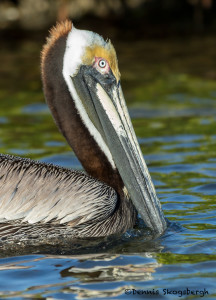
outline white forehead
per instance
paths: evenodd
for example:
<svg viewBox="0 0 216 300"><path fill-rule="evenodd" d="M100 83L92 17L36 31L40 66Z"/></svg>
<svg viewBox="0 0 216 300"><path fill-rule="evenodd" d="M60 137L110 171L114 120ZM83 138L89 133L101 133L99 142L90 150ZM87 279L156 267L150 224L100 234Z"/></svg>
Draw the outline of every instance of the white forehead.
<svg viewBox="0 0 216 300"><path fill-rule="evenodd" d="M76 74L79 69L79 67L82 63L82 58L85 52L86 47L97 44L105 48L106 44L106 43L103 38L99 35L93 32L85 30L79 30L72 26L72 29L69 34L67 39L65 52L63 66L63 72L66 72L71 76L77 75Z"/></svg>

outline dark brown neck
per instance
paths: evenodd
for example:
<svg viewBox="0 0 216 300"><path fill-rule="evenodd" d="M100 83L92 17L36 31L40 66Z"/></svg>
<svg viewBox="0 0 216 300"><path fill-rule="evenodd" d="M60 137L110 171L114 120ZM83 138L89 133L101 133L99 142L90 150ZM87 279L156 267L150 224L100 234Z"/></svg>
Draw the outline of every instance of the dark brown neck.
<svg viewBox="0 0 216 300"><path fill-rule="evenodd" d="M42 78L45 97L57 125L63 135L79 159L86 171L92 176L106 183L113 188L120 194L122 194L123 183L117 169L113 170L112 166L105 155L100 148L83 123L79 114L78 113L73 100L63 77L62 71L63 67L63 60L66 44L67 34L57 39L46 52L46 54L42 61Z"/></svg>

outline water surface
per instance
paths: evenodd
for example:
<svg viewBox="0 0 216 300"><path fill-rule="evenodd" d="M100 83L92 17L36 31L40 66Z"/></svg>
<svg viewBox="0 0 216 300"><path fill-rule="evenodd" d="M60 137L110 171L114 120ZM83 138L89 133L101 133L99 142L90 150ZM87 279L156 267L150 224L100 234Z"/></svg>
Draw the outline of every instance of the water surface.
<svg viewBox="0 0 216 300"><path fill-rule="evenodd" d="M185 40L148 41L136 42L130 45L123 41L115 41L122 75L122 84L136 133L151 174L166 217L170 222L167 232L160 238L153 240L149 239L142 227L142 222L134 229L120 236L84 241L65 252L61 249L31 249L21 255L17 253L6 255L0 259L0 297L10 299L83 299L87 298L116 299L153 298L168 299L196 299L203 297L210 299L216 299L216 257L215 253L216 243L216 162L216 68L215 39L210 37L203 39L196 38ZM21 39L3 42L0 51L0 152L7 153L54 163L68 168L82 169L81 165L63 138L59 133L45 104L41 88L39 65L39 56L42 40Z"/></svg>

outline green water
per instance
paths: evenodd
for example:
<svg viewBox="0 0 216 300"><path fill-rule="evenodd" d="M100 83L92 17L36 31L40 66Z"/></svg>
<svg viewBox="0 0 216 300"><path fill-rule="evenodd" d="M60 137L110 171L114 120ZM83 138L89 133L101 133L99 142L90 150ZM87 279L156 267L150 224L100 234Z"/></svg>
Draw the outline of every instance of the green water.
<svg viewBox="0 0 216 300"><path fill-rule="evenodd" d="M165 215L171 222L167 231L162 237L156 240L148 240L139 227L120 237L114 237L100 240L92 246L86 241L86 249L64 255L51 255L44 252L4 258L0 259L0 294L2 298L26 298L82 299L86 298L119 299L149 298L172 299L196 299L201 298L216 299L216 216L216 74L216 41L214 37L201 38L136 41L132 43L121 41L113 41L117 49L124 93L128 104L134 127L146 161L155 184ZM39 62L39 55L42 39L27 39L1 41L0 60L0 152L27 157L78 169L82 167L65 141L58 131L45 104L41 88ZM198 291L197 295L187 294L187 289ZM173 289L173 293L168 294L166 289Z"/></svg>

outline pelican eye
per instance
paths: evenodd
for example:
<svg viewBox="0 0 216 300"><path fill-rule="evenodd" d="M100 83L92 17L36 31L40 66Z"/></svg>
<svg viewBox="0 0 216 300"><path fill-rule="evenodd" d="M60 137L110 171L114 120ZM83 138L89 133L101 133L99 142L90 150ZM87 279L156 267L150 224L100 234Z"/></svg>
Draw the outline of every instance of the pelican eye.
<svg viewBox="0 0 216 300"><path fill-rule="evenodd" d="M105 68L107 63L106 64L106 60L102 59L100 61L99 59L98 66L101 68Z"/></svg>

